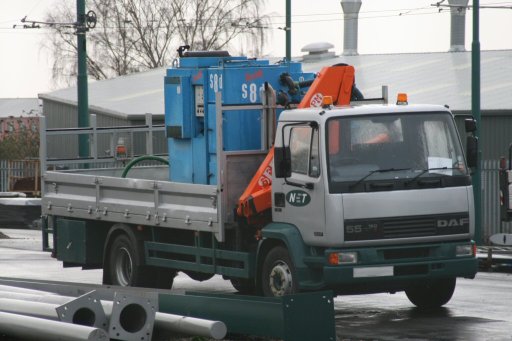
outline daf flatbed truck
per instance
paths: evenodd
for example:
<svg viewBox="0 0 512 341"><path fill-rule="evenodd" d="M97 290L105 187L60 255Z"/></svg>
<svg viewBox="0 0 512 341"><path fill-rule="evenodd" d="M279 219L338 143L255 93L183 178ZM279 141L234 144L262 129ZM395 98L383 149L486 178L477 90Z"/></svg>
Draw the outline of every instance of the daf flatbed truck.
<svg viewBox="0 0 512 341"><path fill-rule="evenodd" d="M411 302L420 307L438 307L450 301L458 277L473 278L478 270L473 237L475 225L470 167L475 161L475 138L469 136L466 158L451 112L445 106L397 104L368 104L354 85L354 68L346 65L337 65L323 69L316 75L302 72L300 63L277 64L219 53L192 53L184 53L178 64L168 70L165 79L165 132L168 139L169 165L132 167L133 161L126 168L95 168L91 166L71 170L46 170L63 161L46 158L46 139L64 132L52 129L42 131L42 205L45 237L52 232L54 254L66 266L80 266L85 269L103 268L105 284L170 288L177 271L183 271L195 280L207 280L217 273L229 280L239 292L279 296L304 291L331 289L336 294L356 294L405 291ZM99 129L93 128L74 132L89 135L96 142ZM467 131L474 131L475 122L467 121ZM149 133L151 126L147 125L140 130Z"/></svg>

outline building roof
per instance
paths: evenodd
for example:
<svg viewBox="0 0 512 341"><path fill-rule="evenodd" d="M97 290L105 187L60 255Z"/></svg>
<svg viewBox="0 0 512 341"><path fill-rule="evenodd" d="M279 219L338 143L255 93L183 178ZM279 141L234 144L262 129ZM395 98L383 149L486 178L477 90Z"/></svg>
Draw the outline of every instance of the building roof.
<svg viewBox="0 0 512 341"><path fill-rule="evenodd" d="M36 116L41 113L41 109L39 105L39 100L36 98L0 98L0 118L12 117L29 116Z"/></svg>
<svg viewBox="0 0 512 341"><path fill-rule="evenodd" d="M160 68L147 71L100 81L90 82L88 88L88 100L90 109L102 113L128 119L143 119L146 113L151 113L154 115L164 115L164 79L166 68ZM39 94L39 98L73 105L77 106L77 86L63 89L43 94Z"/></svg>
<svg viewBox="0 0 512 341"><path fill-rule="evenodd" d="M355 66L356 85L366 97L380 97L382 85L388 85L390 103L395 101L397 93L402 92L407 93L409 103L447 104L453 111L471 111L471 52L451 52L371 55L343 56L327 60L304 64L303 69L307 71L319 71L321 67L340 63L344 63ZM497 51L481 51L481 111L512 110L512 50L501 50Z"/></svg>
<svg viewBox="0 0 512 341"><path fill-rule="evenodd" d="M355 66L356 72L356 84L366 97L380 97L382 85L388 85L390 101L393 102L398 92L407 92L410 103L434 104L447 105L454 111L471 111L471 52L446 52L344 56L313 62L304 63L303 67L305 71L317 72L324 66L345 63ZM150 71L89 83L89 107L95 111L128 119L142 119L147 112L157 115L164 115L164 78L167 68L158 68ZM481 51L481 111L512 110L512 50ZM76 105L77 91L76 86L39 95L40 98Z"/></svg>

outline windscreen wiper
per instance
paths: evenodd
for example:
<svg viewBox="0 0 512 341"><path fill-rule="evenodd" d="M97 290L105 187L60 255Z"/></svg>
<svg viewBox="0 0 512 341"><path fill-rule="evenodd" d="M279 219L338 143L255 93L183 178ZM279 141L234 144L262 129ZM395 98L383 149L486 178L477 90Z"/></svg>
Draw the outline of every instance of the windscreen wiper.
<svg viewBox="0 0 512 341"><path fill-rule="evenodd" d="M458 169L460 168L448 167L436 167L434 168L430 168L424 169L417 175L405 183L407 185L413 182L426 173L433 170L451 170Z"/></svg>
<svg viewBox="0 0 512 341"><path fill-rule="evenodd" d="M412 168L388 168L386 169L378 169L369 171L369 173L364 176L356 182L355 183L350 185L349 188L350 189L354 188L355 187L372 175L376 173L383 173L395 171L400 171L409 170Z"/></svg>

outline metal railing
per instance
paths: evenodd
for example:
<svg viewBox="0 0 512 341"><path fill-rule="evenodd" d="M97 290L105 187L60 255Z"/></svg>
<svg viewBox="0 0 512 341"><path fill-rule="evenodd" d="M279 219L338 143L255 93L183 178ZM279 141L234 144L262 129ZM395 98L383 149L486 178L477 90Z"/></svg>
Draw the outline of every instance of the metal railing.
<svg viewBox="0 0 512 341"><path fill-rule="evenodd" d="M75 168L106 167L111 167L122 166L123 161L142 155L143 154L136 154L133 144L135 134L140 133L145 134L145 151L144 155L161 155L165 156L167 154L154 154L153 141L154 132L165 132L165 124L153 125L152 114L146 114L146 120L145 125L108 127L97 127L96 115L90 115L90 127L78 128L47 128L45 116L40 118L40 153L41 171L44 175L44 171L50 168L54 169L58 167ZM76 153L76 157L66 158L50 158L48 151L48 140L56 136L67 136L89 135L89 139L90 153L89 157L78 157L78 147ZM118 142L118 137L122 134L126 134L130 137L129 141L131 145L127 147L128 153L125 158L121 159L116 156L116 146ZM107 136L110 148L107 155L101 155L98 142L102 136Z"/></svg>
<svg viewBox="0 0 512 341"><path fill-rule="evenodd" d="M7 192L14 191L23 192L32 196L37 196L40 192L40 176L39 160L28 159L26 160L0 160L0 192Z"/></svg>

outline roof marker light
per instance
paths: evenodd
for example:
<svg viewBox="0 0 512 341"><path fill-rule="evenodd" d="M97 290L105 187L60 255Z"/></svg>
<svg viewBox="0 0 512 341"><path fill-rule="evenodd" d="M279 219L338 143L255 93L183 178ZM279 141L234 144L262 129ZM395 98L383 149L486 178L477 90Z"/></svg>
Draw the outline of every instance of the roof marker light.
<svg viewBox="0 0 512 341"><path fill-rule="evenodd" d="M397 96L397 100L396 104L399 105L406 105L408 104L408 100L407 95L406 93L398 93Z"/></svg>
<svg viewBox="0 0 512 341"><path fill-rule="evenodd" d="M324 96L322 100L322 107L324 108L328 108L333 105L333 100L332 96Z"/></svg>

